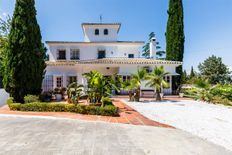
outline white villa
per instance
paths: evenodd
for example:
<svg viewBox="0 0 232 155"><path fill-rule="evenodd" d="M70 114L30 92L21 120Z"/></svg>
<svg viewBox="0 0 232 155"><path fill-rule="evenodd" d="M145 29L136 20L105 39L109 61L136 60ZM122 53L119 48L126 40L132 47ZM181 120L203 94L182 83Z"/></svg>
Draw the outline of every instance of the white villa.
<svg viewBox="0 0 232 155"><path fill-rule="evenodd" d="M177 66L181 65L181 62L160 60L156 60L156 39L152 38L150 42L150 59L141 57L141 49L144 44L143 41L118 41L118 35L121 25L120 23L84 23L80 26L82 26L84 37L84 42L64 41L46 41L46 43L49 47L49 61L45 62L47 63L46 74L43 83L43 91L47 91L52 90L57 87L65 87L71 83L75 81L86 86L86 81L82 74L94 70L98 71L106 76L122 76L123 80L130 79L130 74L136 72L138 68L145 67L148 71L152 70L156 66L164 66L165 70L171 74L165 77L170 84L172 86L172 76L178 75L175 71ZM172 87L168 89L164 89L163 92L166 94L172 94ZM144 85L141 90L149 90L153 88L148 88Z"/></svg>

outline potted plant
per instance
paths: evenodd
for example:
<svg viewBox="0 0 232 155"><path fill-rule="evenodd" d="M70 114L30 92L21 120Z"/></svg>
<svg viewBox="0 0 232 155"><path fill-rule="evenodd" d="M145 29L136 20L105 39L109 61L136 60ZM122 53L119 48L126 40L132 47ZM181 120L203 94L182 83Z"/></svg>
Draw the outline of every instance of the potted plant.
<svg viewBox="0 0 232 155"><path fill-rule="evenodd" d="M54 92L56 99L56 101L61 101L62 99L62 93L60 88L56 88L55 87Z"/></svg>
<svg viewBox="0 0 232 155"><path fill-rule="evenodd" d="M165 94L161 92L160 95L161 99L162 99L164 95Z"/></svg>
<svg viewBox="0 0 232 155"><path fill-rule="evenodd" d="M62 97L62 99L65 99L65 97L67 94L66 93L67 89L65 87L61 87L60 90Z"/></svg>
<svg viewBox="0 0 232 155"><path fill-rule="evenodd" d="M184 90L182 89L182 85L181 85L178 90L179 92L179 97L182 98L184 97Z"/></svg>

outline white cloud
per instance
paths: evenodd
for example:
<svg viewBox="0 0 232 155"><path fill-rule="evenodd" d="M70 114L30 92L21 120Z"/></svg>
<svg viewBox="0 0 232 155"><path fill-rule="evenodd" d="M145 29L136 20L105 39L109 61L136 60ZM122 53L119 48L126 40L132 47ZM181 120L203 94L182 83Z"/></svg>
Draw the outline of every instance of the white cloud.
<svg viewBox="0 0 232 155"><path fill-rule="evenodd" d="M3 12L2 15L6 17L8 14L5 12Z"/></svg>

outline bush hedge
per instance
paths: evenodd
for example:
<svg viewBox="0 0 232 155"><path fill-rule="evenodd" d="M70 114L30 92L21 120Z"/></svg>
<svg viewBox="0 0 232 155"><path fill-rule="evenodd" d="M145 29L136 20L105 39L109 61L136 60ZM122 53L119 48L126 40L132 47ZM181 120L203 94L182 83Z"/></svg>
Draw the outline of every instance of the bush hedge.
<svg viewBox="0 0 232 155"><path fill-rule="evenodd" d="M28 95L24 97L24 102L26 103L39 102L40 102L39 97L40 96L32 95Z"/></svg>
<svg viewBox="0 0 232 155"><path fill-rule="evenodd" d="M76 104L78 105L72 104L54 103L39 102L27 103L23 104L19 103L13 103L13 100L9 98L8 102L7 102L10 109L10 110L19 111L27 111L46 112L72 112L76 113L93 115L112 116L117 116L118 114L118 108L113 105L109 105L102 107L91 105L82 105Z"/></svg>

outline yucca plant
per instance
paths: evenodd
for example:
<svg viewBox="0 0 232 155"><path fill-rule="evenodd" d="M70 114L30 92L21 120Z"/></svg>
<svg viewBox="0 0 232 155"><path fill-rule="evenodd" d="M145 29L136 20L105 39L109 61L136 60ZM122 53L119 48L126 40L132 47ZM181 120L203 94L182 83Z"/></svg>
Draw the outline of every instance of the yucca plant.
<svg viewBox="0 0 232 155"><path fill-rule="evenodd" d="M147 86L154 88L156 91L156 100L160 101L161 99L160 92L161 94L161 88L168 88L169 86L169 85L164 79L164 77L168 74L170 73L166 72L165 71L163 66L159 67L155 67L153 71L146 76L145 79L149 81L146 83L146 87Z"/></svg>

